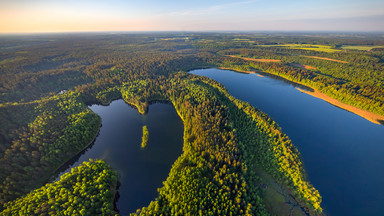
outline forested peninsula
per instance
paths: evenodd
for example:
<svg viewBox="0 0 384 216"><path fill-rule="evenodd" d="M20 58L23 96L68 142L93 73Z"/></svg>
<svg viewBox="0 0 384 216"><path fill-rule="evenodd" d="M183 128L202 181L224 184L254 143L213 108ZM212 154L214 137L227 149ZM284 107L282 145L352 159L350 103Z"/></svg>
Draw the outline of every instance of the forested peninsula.
<svg viewBox="0 0 384 216"><path fill-rule="evenodd" d="M175 162L163 187L159 189L159 196L148 206L138 210L133 214L142 215L164 214L169 215L183 214L199 215L219 214L226 215L271 215L291 213L298 215L322 215L321 196L308 180L298 150L277 124L264 113L254 107L231 96L221 84L207 78L188 74L191 69L205 67L221 67L250 71L264 71L310 85L343 102L383 115L384 102L383 49L377 48L367 51L343 49L342 45L364 45L368 46L384 44L381 38L369 35L364 40L347 34L343 38L329 36L325 39L314 36L269 36L226 34L121 34L109 35L85 34L4 37L0 39L0 102L0 214L91 214L87 210L91 208L98 214L112 215L117 213L113 208L113 198L117 183L117 173L102 161L92 161L84 164L65 175L57 182L46 184L56 174L56 170L89 145L96 138L102 120L86 106L92 104L108 104L113 100L122 98L141 113L147 112L149 104L154 101L168 101L172 103L184 124L183 154ZM226 55L264 59L278 59L282 61L258 62L232 57ZM342 60L350 63L343 63L301 56L314 56ZM290 196L298 203L293 208L285 206ZM311 44L293 47L286 44ZM298 65L310 65L309 70ZM276 187L285 192L279 194Z"/></svg>

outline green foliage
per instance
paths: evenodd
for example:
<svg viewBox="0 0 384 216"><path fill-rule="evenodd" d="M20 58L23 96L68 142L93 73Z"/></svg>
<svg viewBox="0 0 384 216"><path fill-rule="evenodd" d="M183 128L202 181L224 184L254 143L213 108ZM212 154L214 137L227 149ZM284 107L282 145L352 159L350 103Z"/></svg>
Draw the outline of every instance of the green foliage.
<svg viewBox="0 0 384 216"><path fill-rule="evenodd" d="M47 184L43 187L30 192L26 195L13 201L9 202L4 205L4 209L0 214L3 215L116 215L114 209L113 202L117 181L117 173L113 170L101 160L90 160L90 162L85 162L79 166L72 169L70 173L65 174L56 182Z"/></svg>
<svg viewBox="0 0 384 216"><path fill-rule="evenodd" d="M298 200L314 215L323 212L320 206L321 198L318 192L306 179L305 174L298 151L273 120L251 106L230 96L223 86L207 78L191 76L184 73L178 73L162 84L166 91L165 97L172 102L183 121L185 126L183 154L174 164L167 180L159 191L159 197L147 207L137 211L137 215L158 214L200 214L204 215L215 214L233 215L246 214L266 215L267 213L260 195L261 190L257 184L257 176L254 171L255 166L261 165L281 183L291 190L297 191L293 196ZM153 91L149 87L147 91Z"/></svg>
<svg viewBox="0 0 384 216"><path fill-rule="evenodd" d="M142 132L143 130L142 140L141 147L144 148L147 146L149 135L149 133L146 125L144 125L143 128Z"/></svg>
<svg viewBox="0 0 384 216"><path fill-rule="evenodd" d="M81 197L80 189L72 192L82 200L69 199L69 189L87 185L86 194L91 194L96 186L90 183L97 181L91 176L100 176L106 169L99 169L90 164L79 167L74 175L67 174L59 183L50 184L27 195L30 191L43 185L54 174L55 170L87 146L96 136L101 124L100 118L85 106L94 103L109 104L112 100L122 98L144 114L151 102L159 100L171 101L185 124L183 154L174 164L168 178L159 192L159 197L148 206L138 210L137 214L175 215L180 214L204 215L219 214L224 215L269 214L264 207L265 201L260 198L262 191L258 184L260 178L255 171L256 167L261 167L275 178L311 214L321 214L321 196L306 179L300 155L289 139L272 119L255 108L232 97L221 84L205 78L192 76L180 71L187 71L194 68L216 66L248 71L259 70L313 87L343 102L380 114L384 113L384 52L378 47L369 51L347 50L338 49L343 45L384 46L384 40L374 35L365 35L364 39L350 35L343 35L320 37L313 35L203 34L180 35L163 33L159 34L99 35L71 38L54 35L54 39L38 37L34 40L12 39L0 40L0 45L18 45L18 49L4 49L0 54L0 206L6 203L6 212L15 209L8 214L41 214L113 214L109 195L97 194ZM266 59L279 59L282 63L255 62L228 57L224 55ZM315 56L340 60L349 63L343 63L320 59L309 58L304 56ZM317 68L312 70L297 68L295 64L307 65ZM105 211L96 206L108 205ZM56 94L66 88L66 94ZM89 206L95 207L88 211Z"/></svg>
<svg viewBox="0 0 384 216"><path fill-rule="evenodd" d="M382 48L384 48L384 46L356 46L358 45L348 46L347 45L345 46L340 47L343 49L361 50L362 51L369 51L373 49Z"/></svg>
<svg viewBox="0 0 384 216"><path fill-rule="evenodd" d="M327 45L309 44L279 44L277 45L261 45L259 46L266 47L281 47L289 49L295 49L310 50L320 52L325 52L332 53L340 51L336 49L335 49L331 46Z"/></svg>
<svg viewBox="0 0 384 216"><path fill-rule="evenodd" d="M366 54L348 54L342 53L328 54L308 53L296 51L299 55L301 54L342 60L350 63L343 63L320 59L309 58L295 55L290 51L279 51L275 48L270 50L266 49L254 49L250 50L246 49L229 50L220 52L227 55L238 54L252 58L281 59L281 63L260 62L250 61L228 57L216 56L212 56L213 61L217 62L217 66L243 71L260 71L265 72L317 89L326 94L340 101L350 105L382 115L384 115L384 65L382 62L384 55L382 54L373 57L372 53ZM308 70L295 67L290 63L297 63L303 65L308 65L317 69L315 70ZM280 55L274 53L281 53Z"/></svg>
<svg viewBox="0 0 384 216"><path fill-rule="evenodd" d="M0 204L14 199L40 186L63 164L70 158L74 156L94 140L101 124L101 119L80 101L77 93L71 92L35 101L38 105L34 107L33 113L35 117L30 119L31 122L21 127L9 146L3 153L3 155L0 159L0 177L1 181L0 188Z"/></svg>
<svg viewBox="0 0 384 216"><path fill-rule="evenodd" d="M241 148L243 151L243 156L249 169L252 170L258 165L263 166L266 171L271 174L290 189L295 192L294 197L305 204L307 208L314 213L318 213L322 212L321 204L321 197L319 193L308 181L301 160L299 152L286 135L282 131L278 125L264 113L248 104L235 98L228 93L223 86L208 79L203 81L215 87L223 94L219 97L227 106L230 111L231 116L234 116L232 125L236 130ZM257 177L250 174L249 179L254 179ZM256 182L254 180L249 182Z"/></svg>
<svg viewBox="0 0 384 216"><path fill-rule="evenodd" d="M162 50L158 51L150 44L144 49L140 48L136 39L145 40L142 36L134 37L123 42L135 45L128 49L120 44L105 44L106 40L98 38L71 41L69 46L67 39L58 37L55 41L39 39L50 45L34 46L30 48L23 48L26 52L19 52L9 51L0 53L1 58L12 58L17 55L22 55L26 58L20 58L17 65L9 62L0 65L2 71L0 87L0 98L2 102L8 101L0 105L1 112L0 159L0 206L6 202L21 196L36 188L42 186L55 172L59 167L86 147L94 140L101 124L100 118L87 108L85 104L96 103L108 104L111 100L123 97L120 88L124 88L124 83L130 83L150 77L162 80L168 73L181 69L190 69L201 60L187 55L183 56L173 53L173 48L168 51ZM58 84L65 80L53 75L62 73L77 80L81 80L82 85L77 86L63 94L57 94L51 91L58 91L57 87L67 89L74 86L77 82L66 83L64 88ZM176 47L175 42L166 42L163 47ZM31 83L27 82L32 76L35 80ZM47 88L40 87L45 82ZM157 98L156 93L153 98L145 97L149 99ZM143 100L144 108L148 105ZM77 71L71 74L67 71Z"/></svg>
<svg viewBox="0 0 384 216"><path fill-rule="evenodd" d="M235 135L231 128L226 127L225 123L229 121L226 108L221 103L219 99L215 97L211 89L198 83L196 79L184 73L178 73L173 78L161 83L165 90L163 96L172 102L183 120L185 129L184 138L183 154L174 164L168 178L164 183L164 187L159 190L159 197L148 206L138 211L137 214L144 215L173 215L177 214L182 215L188 214L195 215L221 214L226 215L252 214L267 215L257 190L250 194L247 190L247 183L244 176L245 170L245 165L241 159ZM153 89L146 89L152 92Z"/></svg>

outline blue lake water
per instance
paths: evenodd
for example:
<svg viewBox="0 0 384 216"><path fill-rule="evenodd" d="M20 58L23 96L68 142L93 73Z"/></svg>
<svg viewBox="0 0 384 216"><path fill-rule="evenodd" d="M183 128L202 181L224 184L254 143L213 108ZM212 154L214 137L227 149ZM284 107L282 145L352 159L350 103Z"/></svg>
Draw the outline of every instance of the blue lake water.
<svg viewBox="0 0 384 216"><path fill-rule="evenodd" d="M269 115L281 126L283 130L291 139L300 152L308 175L311 182L319 191L323 199L322 205L327 215L335 216L344 215L352 216L356 215L384 215L384 126L375 124L357 115L334 106L322 100L298 91L292 83L269 77L260 77L255 74L247 74L217 69L201 69L191 71L190 73L209 77L223 84L232 95L253 105Z"/></svg>
<svg viewBox="0 0 384 216"><path fill-rule="evenodd" d="M128 105L122 100L113 101L109 106L94 105L89 107L102 118L102 126L98 136L92 146L73 160L71 165L66 168L64 172L70 171L70 168L77 166L90 158L95 159L102 159L118 171L119 179L121 185L119 189L120 198L116 204L121 215L128 215L138 209L146 206L158 196L157 188L162 187L162 182L166 180L172 165L182 153L183 137L183 124L172 105L159 103L150 105L148 114L144 115L140 115L138 111ZM149 133L149 138L148 143L145 149L141 149L142 131L142 125L147 125Z"/></svg>

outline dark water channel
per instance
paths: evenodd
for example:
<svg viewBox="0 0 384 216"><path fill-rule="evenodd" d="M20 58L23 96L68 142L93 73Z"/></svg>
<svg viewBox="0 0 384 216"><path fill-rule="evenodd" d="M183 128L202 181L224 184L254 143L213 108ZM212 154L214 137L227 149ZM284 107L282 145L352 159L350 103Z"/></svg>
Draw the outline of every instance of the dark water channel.
<svg viewBox="0 0 384 216"><path fill-rule="evenodd" d="M72 167L77 166L90 158L95 159L102 159L112 166L118 172L121 185L119 189L120 198L117 203L117 207L121 214L124 215L134 212L139 208L146 206L158 196L157 188L162 187L162 182L166 180L172 165L178 157L182 154L183 134L183 124L176 112L174 108L171 104L157 103L150 105L148 114L144 115L140 115L137 110L129 106L122 100L113 101L109 106L94 105L89 107L102 118L102 125L100 132L93 145L84 152L81 156L76 158L74 162L65 172L68 172ZM147 125L149 133L149 138L148 143L145 149L141 149L142 129L142 125Z"/></svg>
<svg viewBox="0 0 384 216"><path fill-rule="evenodd" d="M191 71L192 74L207 76L223 84L232 95L257 107L269 115L281 126L283 130L291 139L300 152L302 156L307 173L311 182L319 191L323 199L322 206L327 214L333 216L343 216L366 215L375 216L384 215L384 126L375 124L357 115L334 106L322 100L300 92L292 84L269 77L260 77L255 74L247 74L217 69L202 69Z"/></svg>

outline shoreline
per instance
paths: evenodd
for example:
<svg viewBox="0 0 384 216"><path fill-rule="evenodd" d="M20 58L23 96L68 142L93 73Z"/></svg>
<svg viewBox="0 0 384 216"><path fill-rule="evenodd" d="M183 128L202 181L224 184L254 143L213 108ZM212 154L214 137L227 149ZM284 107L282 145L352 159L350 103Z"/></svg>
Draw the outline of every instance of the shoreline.
<svg viewBox="0 0 384 216"><path fill-rule="evenodd" d="M100 124L98 128L99 128L96 134L91 142L90 142L74 155L69 159L64 162L58 167L55 170L49 177L48 181L45 182L44 185L48 183L52 183L58 181L56 180L60 180L61 176L65 173L62 172L64 172L70 168L72 166L68 163L71 163L72 159L73 159L79 155L80 155L94 143L99 135L102 124ZM55 177L54 179L50 179L53 177ZM61 175L59 174L64 173ZM70 169L69 173L71 171ZM66 167L68 168L65 168ZM61 170L63 171L60 171Z"/></svg>
<svg viewBox="0 0 384 216"><path fill-rule="evenodd" d="M225 70L229 70L241 73L252 74L256 74L257 76L258 72L254 71L247 71L235 69L223 67L218 67L218 69Z"/></svg>
<svg viewBox="0 0 384 216"><path fill-rule="evenodd" d="M235 72L249 74L254 74L259 77L264 77L266 76L275 79L277 79L290 84L296 87L303 89L308 89L309 92L314 91L314 89L301 83L295 82L281 76L266 72L260 71L246 71L237 69L222 67L217 67L217 69L225 70L229 70Z"/></svg>
<svg viewBox="0 0 384 216"><path fill-rule="evenodd" d="M350 105L344 103L327 95L312 87L299 83L289 80L288 81L308 88L314 90L312 91L308 91L298 87L295 88L301 92L323 100L333 105L345 110L353 113L375 124L382 125L384 125L382 122L384 122L384 116L375 113ZM219 67L219 69L235 71L245 73L249 73L258 74L258 72L252 71L243 71L229 68ZM279 77L285 79L285 78L277 75L265 72L260 72L262 73L270 75Z"/></svg>
<svg viewBox="0 0 384 216"><path fill-rule="evenodd" d="M384 116L365 110L362 109L351 105L346 104L331 97L323 93L322 93L316 89L314 89L314 92L307 91L299 88L295 88L301 92L312 96L323 100L331 104L340 108L348 111L360 116L373 123L380 125L382 123L379 121L384 121Z"/></svg>

